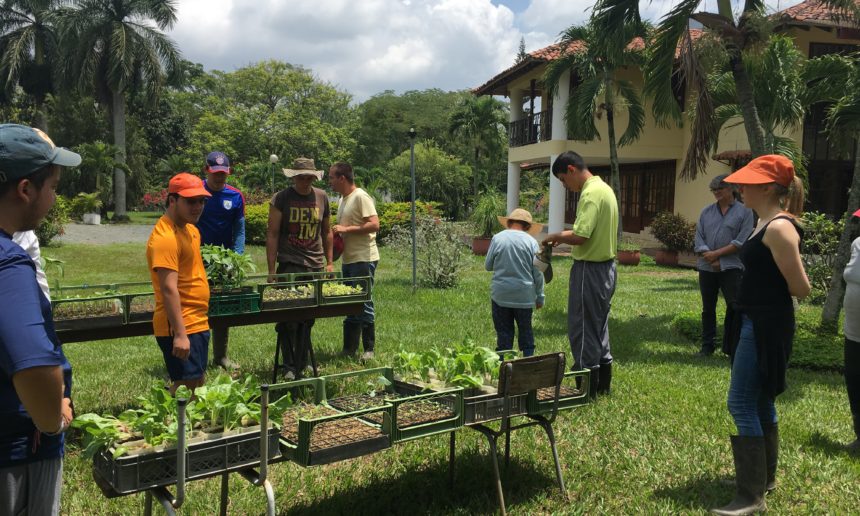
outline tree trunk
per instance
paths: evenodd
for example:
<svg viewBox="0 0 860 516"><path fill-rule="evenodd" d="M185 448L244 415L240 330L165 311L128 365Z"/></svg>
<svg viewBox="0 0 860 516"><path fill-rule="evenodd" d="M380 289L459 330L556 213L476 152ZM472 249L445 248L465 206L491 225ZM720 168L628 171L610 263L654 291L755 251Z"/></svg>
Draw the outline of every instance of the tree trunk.
<svg viewBox="0 0 860 516"><path fill-rule="evenodd" d="M850 258L851 243L860 229L860 223L857 218L851 215L860 207L860 137L855 143L855 153L853 175L848 201L847 219L840 239L835 261L834 262L830 288L825 301L822 312L821 324L822 328L833 332L837 330L838 319L842 306L845 289L845 284L843 278L843 272Z"/></svg>
<svg viewBox="0 0 860 516"><path fill-rule="evenodd" d="M742 62L739 50L734 50L730 63L739 102L743 116L744 125L753 159L766 153L764 141L764 132L755 102L752 83Z"/></svg>
<svg viewBox="0 0 860 516"><path fill-rule="evenodd" d="M126 139L125 114L126 106L123 92L112 91L112 119L114 142L116 149L115 160L117 164L125 165L126 161ZM125 170L119 166L114 169L114 201L115 205L114 214L114 220L128 220L126 205L126 179Z"/></svg>
<svg viewBox="0 0 860 516"><path fill-rule="evenodd" d="M610 150L611 187L615 193L616 200L618 207L618 219L617 238L620 243L623 233L622 214L621 192L620 183L620 173L616 138L614 120L614 94L611 80L607 78L604 83L608 133L608 138Z"/></svg>

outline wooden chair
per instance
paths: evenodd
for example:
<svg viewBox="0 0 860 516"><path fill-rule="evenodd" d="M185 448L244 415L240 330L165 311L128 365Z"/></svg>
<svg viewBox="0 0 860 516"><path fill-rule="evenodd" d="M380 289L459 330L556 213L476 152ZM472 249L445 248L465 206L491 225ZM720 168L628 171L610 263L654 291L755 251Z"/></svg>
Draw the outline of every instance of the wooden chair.
<svg viewBox="0 0 860 516"><path fill-rule="evenodd" d="M501 364L498 391L504 402L504 407L499 429L495 430L484 424L475 424L470 427L485 435L488 440L501 513L505 515L506 511L497 455L497 439L505 434L505 465L509 465L510 455L510 435L512 431L535 426L541 426L548 436L555 464L557 480L564 497L568 498L565 488L552 426L558 412L558 404L561 384L565 369L565 353L553 353L506 361ZM554 388L553 408L548 415L523 415L531 421L511 425L511 397L528 393L543 388Z"/></svg>

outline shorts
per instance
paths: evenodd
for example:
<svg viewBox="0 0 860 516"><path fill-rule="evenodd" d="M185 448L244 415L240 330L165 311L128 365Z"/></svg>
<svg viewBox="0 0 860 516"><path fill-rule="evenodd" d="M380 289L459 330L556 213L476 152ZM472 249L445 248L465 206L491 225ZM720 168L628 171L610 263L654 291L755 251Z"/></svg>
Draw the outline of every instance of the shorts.
<svg viewBox="0 0 860 516"><path fill-rule="evenodd" d="M173 336L156 337L157 342L163 354L165 364L172 381L179 381L196 380L204 377L208 361L208 352L210 336L209 330L189 335L188 336L190 343L190 354L186 360L182 360L172 355L173 345Z"/></svg>

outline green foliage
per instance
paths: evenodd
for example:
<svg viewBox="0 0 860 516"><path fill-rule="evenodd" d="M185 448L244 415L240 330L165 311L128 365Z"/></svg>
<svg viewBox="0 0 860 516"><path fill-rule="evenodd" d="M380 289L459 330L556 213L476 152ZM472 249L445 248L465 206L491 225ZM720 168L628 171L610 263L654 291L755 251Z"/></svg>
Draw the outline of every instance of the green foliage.
<svg viewBox="0 0 860 516"><path fill-rule="evenodd" d="M55 203L47 214L45 218L35 230L41 246L46 246L50 245L54 238L64 233L64 227L69 221L69 201L61 195L57 195Z"/></svg>
<svg viewBox="0 0 860 516"><path fill-rule="evenodd" d="M250 256L246 254L241 254L217 245L208 244L201 247L201 253L209 281L217 288L228 290L240 287L249 273L254 272L256 268Z"/></svg>
<svg viewBox="0 0 860 516"><path fill-rule="evenodd" d="M820 331L818 324L817 312L802 309L795 312L797 325L789 367L817 370L841 371L844 365L843 354L844 338L838 335ZM702 330L700 311L683 311L676 314L670 322L670 327L679 335L694 343L700 343ZM716 341L721 344L723 336L722 324L718 324Z"/></svg>
<svg viewBox="0 0 860 516"><path fill-rule="evenodd" d="M377 234L377 240L382 241L390 235L393 227L398 226L405 228L411 227L411 202L389 202L387 203L377 203L376 207L379 218L380 228ZM434 217L438 215L440 211L440 203L436 202L430 202L416 201L416 219L419 217Z"/></svg>
<svg viewBox="0 0 860 516"><path fill-rule="evenodd" d="M451 113L449 129L451 135L461 138L470 144L473 149L473 155L470 161L473 166L473 194L477 195L481 187L486 185L488 177L494 176L493 172L501 170L504 166L499 158L504 155L505 143L507 133L508 111L508 105L491 96L484 96L478 97L471 95L461 100L455 111Z"/></svg>
<svg viewBox="0 0 860 516"><path fill-rule="evenodd" d="M804 236L801 248L801 255L805 270L812 286L812 291L807 301L817 303L823 302L829 292L833 269L839 242L844 226L844 220L833 221L824 214L815 212L804 212L801 223L804 229Z"/></svg>
<svg viewBox="0 0 860 516"><path fill-rule="evenodd" d="M688 251L693 249L695 234L695 224L688 222L681 214L674 214L667 212L661 212L653 220L650 226L651 231L654 237L662 244L665 249L673 251Z"/></svg>
<svg viewBox="0 0 860 516"><path fill-rule="evenodd" d="M637 243L633 241L627 239L623 239L618 245L618 251L641 251L641 246Z"/></svg>
<svg viewBox="0 0 860 516"><path fill-rule="evenodd" d="M498 220L498 216L505 216L506 203L505 198L497 192L490 191L481 195L475 208L470 216L470 222L474 232L474 236L484 238L491 238L494 233L504 228L501 227Z"/></svg>
<svg viewBox="0 0 860 516"><path fill-rule="evenodd" d="M460 271L465 267L464 260L467 248L463 242L463 233L462 228L451 222L427 216L417 217L416 232L417 262L417 275L421 284L435 288L453 288L458 284ZM411 260L412 244L411 227L398 225L393 227L387 243L393 247L402 263Z"/></svg>
<svg viewBox="0 0 860 516"><path fill-rule="evenodd" d="M99 192L87 193L81 192L69 201L69 214L72 219L77 220L81 220L84 214L93 213L99 213L99 211L102 206L102 202L99 198Z"/></svg>
<svg viewBox="0 0 860 516"><path fill-rule="evenodd" d="M416 196L422 200L441 203L446 217L459 221L464 216L471 186L472 170L454 157L446 153L433 142L423 142L415 144ZM411 198L410 167L410 151L407 150L390 161L385 170L385 178L392 196L396 200L407 200Z"/></svg>
<svg viewBox="0 0 860 516"><path fill-rule="evenodd" d="M251 244L261 245L265 245L268 222L269 204L245 205L245 219L246 241Z"/></svg>
<svg viewBox="0 0 860 516"><path fill-rule="evenodd" d="M472 339L465 339L462 343L440 349L436 347L419 353L411 352L401 349L395 358L395 368L400 375L408 380L416 380L427 383L434 378L451 387L478 388L484 385L492 385L498 380L501 361L499 353L488 347L478 346ZM506 359L515 356L515 351L506 352Z"/></svg>

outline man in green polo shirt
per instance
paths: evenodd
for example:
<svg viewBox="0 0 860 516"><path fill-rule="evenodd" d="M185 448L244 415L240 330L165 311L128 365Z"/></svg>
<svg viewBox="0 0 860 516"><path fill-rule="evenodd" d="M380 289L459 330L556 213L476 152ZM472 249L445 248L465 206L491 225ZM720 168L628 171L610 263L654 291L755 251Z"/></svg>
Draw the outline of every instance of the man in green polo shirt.
<svg viewBox="0 0 860 516"><path fill-rule="evenodd" d="M591 395L609 394L612 374L612 358L609 339L608 324L611 301L615 289L617 273L614 259L617 247L618 213L618 203L611 187L590 172L582 157L573 151L568 151L558 156L552 166L552 173L569 191L581 193L572 230L549 234L543 241L552 245L567 244L572 246L571 254L574 260L570 275L568 306L568 335L576 369L591 369Z"/></svg>

